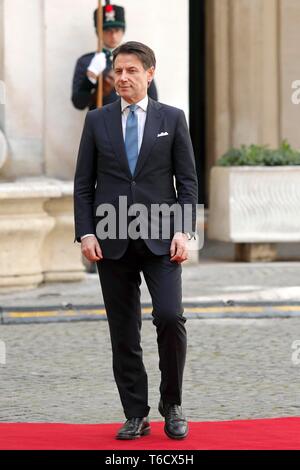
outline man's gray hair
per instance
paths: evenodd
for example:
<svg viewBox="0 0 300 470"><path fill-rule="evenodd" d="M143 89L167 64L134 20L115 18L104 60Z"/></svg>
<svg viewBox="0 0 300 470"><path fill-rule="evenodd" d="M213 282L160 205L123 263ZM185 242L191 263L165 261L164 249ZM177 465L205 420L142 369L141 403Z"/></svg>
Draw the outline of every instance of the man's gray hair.
<svg viewBox="0 0 300 470"><path fill-rule="evenodd" d="M116 58L119 54L133 54L137 56L142 63L145 70L147 70L152 67L156 67L156 60L155 55L152 49L142 43L133 41L130 41L123 44L116 48L113 52L113 67L115 62Z"/></svg>

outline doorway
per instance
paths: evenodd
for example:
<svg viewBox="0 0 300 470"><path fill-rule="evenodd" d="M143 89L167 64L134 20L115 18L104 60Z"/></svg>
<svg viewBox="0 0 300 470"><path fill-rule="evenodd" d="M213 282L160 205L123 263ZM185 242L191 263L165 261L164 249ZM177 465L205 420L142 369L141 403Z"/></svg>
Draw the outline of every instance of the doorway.
<svg viewBox="0 0 300 470"><path fill-rule="evenodd" d="M206 176L206 133L205 76L205 0L189 0L189 108L190 112L189 117L190 129L191 137L194 149L199 188L199 198L198 202L207 206L207 196L208 190Z"/></svg>

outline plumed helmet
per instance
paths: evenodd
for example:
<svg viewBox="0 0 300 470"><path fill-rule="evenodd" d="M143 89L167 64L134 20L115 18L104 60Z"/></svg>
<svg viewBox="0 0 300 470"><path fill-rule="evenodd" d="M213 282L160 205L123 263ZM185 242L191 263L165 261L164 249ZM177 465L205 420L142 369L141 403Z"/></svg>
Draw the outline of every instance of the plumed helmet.
<svg viewBox="0 0 300 470"><path fill-rule="evenodd" d="M103 29L114 28L121 28L125 31L126 24L125 23L125 12L124 7L111 4L108 4L102 7L103 13ZM97 31L97 18L98 8L94 12L94 24Z"/></svg>

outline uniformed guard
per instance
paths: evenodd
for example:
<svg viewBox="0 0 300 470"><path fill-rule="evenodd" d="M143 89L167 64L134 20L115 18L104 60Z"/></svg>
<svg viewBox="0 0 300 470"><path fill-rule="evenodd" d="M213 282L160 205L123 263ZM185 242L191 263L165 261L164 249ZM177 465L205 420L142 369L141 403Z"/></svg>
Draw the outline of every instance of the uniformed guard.
<svg viewBox="0 0 300 470"><path fill-rule="evenodd" d="M103 74L103 105L109 104L118 98L114 88L114 81L112 67L112 52L122 41L125 31L126 26L125 21L125 11L123 7L111 4L107 2L108 4L102 7L103 17L103 42L104 46L102 52L92 52L84 55L79 58L76 64L73 80L72 93L72 100L74 107L81 110L88 108L91 110L97 108L97 92L98 78L101 73ZM157 90L154 82L152 81L148 90L148 95L157 101ZM97 26L97 16L98 10L96 9L93 16L96 32L98 35Z"/></svg>

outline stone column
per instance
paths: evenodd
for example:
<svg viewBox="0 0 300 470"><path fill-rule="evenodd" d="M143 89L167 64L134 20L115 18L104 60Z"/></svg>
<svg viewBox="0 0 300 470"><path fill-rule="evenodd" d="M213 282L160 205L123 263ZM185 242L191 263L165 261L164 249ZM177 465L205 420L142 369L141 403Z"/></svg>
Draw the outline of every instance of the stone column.
<svg viewBox="0 0 300 470"><path fill-rule="evenodd" d="M280 126L279 59L279 7L278 0L207 0L207 100L208 122L207 128L208 158L208 172L217 159L232 146L255 143L277 146L279 142Z"/></svg>
<svg viewBox="0 0 300 470"><path fill-rule="evenodd" d="M2 177L11 178L27 175L38 175L42 173L43 167L43 89L44 85L43 68L43 0L31 0L27 2L20 0L0 0L0 38L1 44L0 51L0 79L3 80L6 92L6 101L2 108L0 115L0 126L6 137L9 149L9 156L1 171Z"/></svg>
<svg viewBox="0 0 300 470"><path fill-rule="evenodd" d="M295 148L300 148L300 135L299 131L300 111L300 104L294 104L291 99L292 93L296 91L292 89L292 83L297 80L300 80L300 63L299 54L300 32L300 2L297 0L281 0L279 4L280 8L280 22L281 28L279 53L280 57L280 94L281 116L280 129L282 138L286 138Z"/></svg>
<svg viewBox="0 0 300 470"><path fill-rule="evenodd" d="M230 57L229 33L230 29L229 20L229 10L230 12L229 0L206 0L206 76L207 98L206 102L207 118L206 134L207 146L207 153L206 178L208 181L210 169L214 164L218 157L228 149L231 144L230 134L231 122L230 89L230 71L229 67Z"/></svg>
<svg viewBox="0 0 300 470"><path fill-rule="evenodd" d="M7 142L4 134L2 130L4 122L4 114L6 95L5 85L4 78L4 54L3 47L4 35L4 31L3 24L1 24L1 21L3 21L3 0L0 0L0 166L0 170L2 168L7 159Z"/></svg>
<svg viewBox="0 0 300 470"><path fill-rule="evenodd" d="M231 82L230 87L231 111L232 122L231 127L231 144L235 146L254 143L278 146L279 124L278 53L278 1L274 0L230 0L230 71Z"/></svg>

